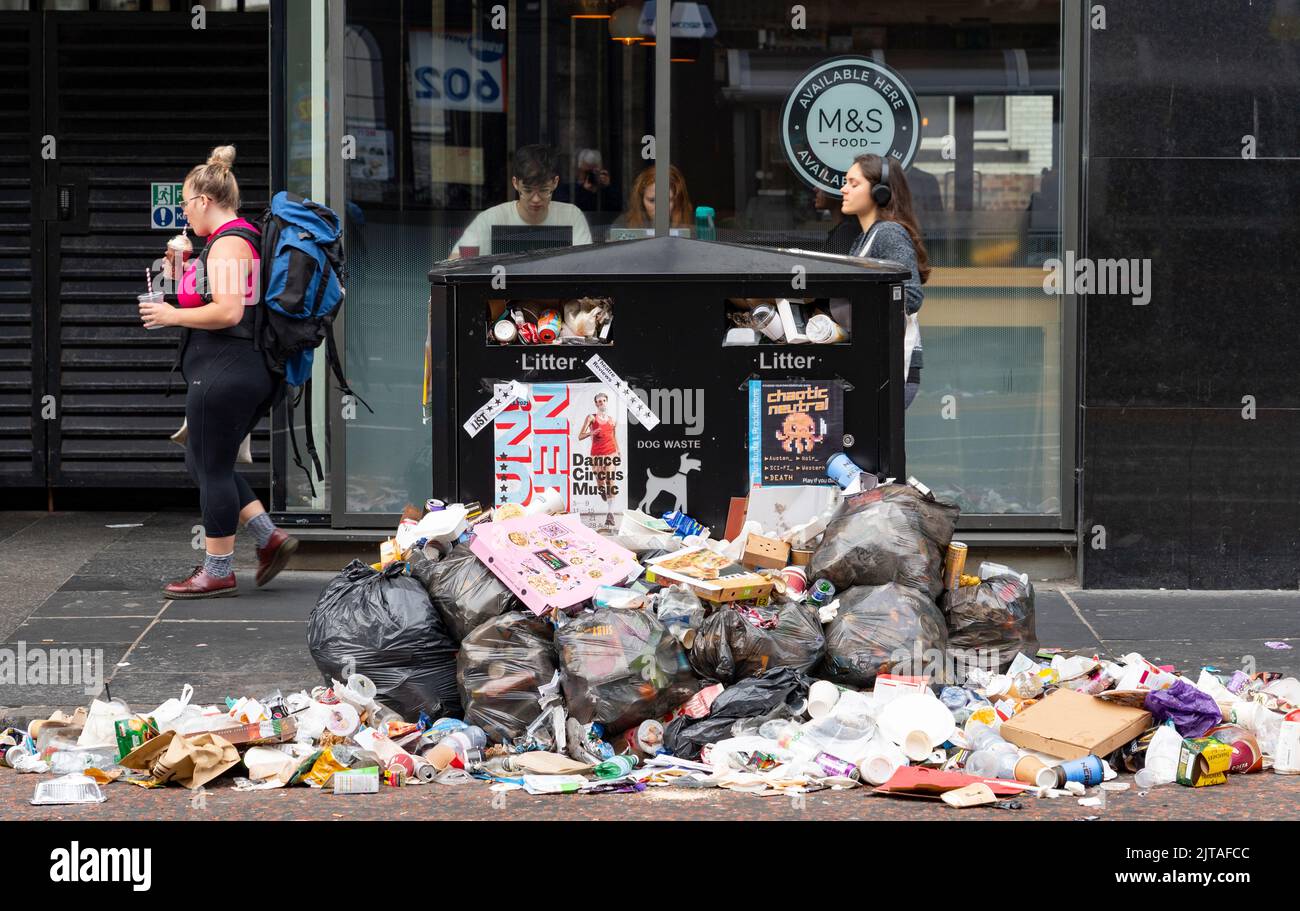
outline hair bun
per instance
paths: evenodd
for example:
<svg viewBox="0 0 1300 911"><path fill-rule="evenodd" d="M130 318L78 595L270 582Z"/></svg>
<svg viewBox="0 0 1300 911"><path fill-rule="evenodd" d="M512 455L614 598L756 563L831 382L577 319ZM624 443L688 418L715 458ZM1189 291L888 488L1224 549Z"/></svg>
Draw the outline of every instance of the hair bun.
<svg viewBox="0 0 1300 911"><path fill-rule="evenodd" d="M227 168L232 168L236 155L236 150L234 145L223 145L213 149L207 161L207 165L212 166L223 166Z"/></svg>

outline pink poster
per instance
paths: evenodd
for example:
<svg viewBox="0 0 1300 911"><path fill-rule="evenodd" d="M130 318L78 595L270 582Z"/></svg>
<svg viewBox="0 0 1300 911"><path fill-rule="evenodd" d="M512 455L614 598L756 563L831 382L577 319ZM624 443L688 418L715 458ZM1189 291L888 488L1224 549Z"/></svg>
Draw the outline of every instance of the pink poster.
<svg viewBox="0 0 1300 911"><path fill-rule="evenodd" d="M543 614L554 608L564 609L589 599L601 585L619 585L641 569L633 554L586 527L577 515L535 515L478 525L470 546L475 555L536 614Z"/></svg>

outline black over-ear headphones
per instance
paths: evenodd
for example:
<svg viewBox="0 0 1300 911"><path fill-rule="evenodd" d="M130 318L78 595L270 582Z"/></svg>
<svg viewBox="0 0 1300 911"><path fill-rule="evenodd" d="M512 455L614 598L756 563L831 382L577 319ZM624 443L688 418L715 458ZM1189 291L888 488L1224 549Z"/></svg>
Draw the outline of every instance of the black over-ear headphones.
<svg viewBox="0 0 1300 911"><path fill-rule="evenodd" d="M881 157L881 178L872 188L871 195L877 206L882 207L888 206L892 199L892 190L889 183L889 166L887 157Z"/></svg>

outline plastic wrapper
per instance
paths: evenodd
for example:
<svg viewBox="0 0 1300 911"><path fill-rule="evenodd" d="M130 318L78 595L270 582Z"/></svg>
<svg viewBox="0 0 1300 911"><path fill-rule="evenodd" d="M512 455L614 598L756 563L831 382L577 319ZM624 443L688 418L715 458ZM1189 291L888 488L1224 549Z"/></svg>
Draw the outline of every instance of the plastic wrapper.
<svg viewBox="0 0 1300 911"><path fill-rule="evenodd" d="M679 641L689 649L693 643L699 627L704 622L707 612L698 596L684 585L674 585L664 589L658 594L655 604L656 616Z"/></svg>
<svg viewBox="0 0 1300 911"><path fill-rule="evenodd" d="M1032 584L1021 581L1019 577L1005 576L992 579L973 586L966 586L946 592L940 602L947 621L949 648L987 652L995 650L999 653L1001 670L1005 671L1017 653L1034 654L1038 646L1035 629L1034 590Z"/></svg>
<svg viewBox="0 0 1300 911"><path fill-rule="evenodd" d="M326 680L347 678L354 673L364 674L376 685L376 700L411 721L423 711L434 717L461 714L456 679L455 647L441 617L420 582L403 574L404 564L394 563L380 572L355 559L327 585L308 618L307 639L310 654Z"/></svg>
<svg viewBox="0 0 1300 911"><path fill-rule="evenodd" d="M1207 730L1223 722L1222 711L1215 698L1183 680L1178 680L1170 688L1150 691L1145 698L1144 707L1159 724L1170 720L1183 738L1196 738L1204 736Z"/></svg>
<svg viewBox="0 0 1300 911"><path fill-rule="evenodd" d="M845 499L833 516L811 561L809 575L811 579L827 578L839 591L857 585L878 585L895 582L927 592L936 599L943 590L943 560L960 511L956 506L938 501L908 485L891 484Z"/></svg>
<svg viewBox="0 0 1300 911"><path fill-rule="evenodd" d="M567 621L555 632L561 671L561 683L570 716L582 723L601 722L611 736L645 720L662 717L688 699L704 685L693 672L681 644L649 610L601 609L583 613Z"/></svg>
<svg viewBox="0 0 1300 911"><path fill-rule="evenodd" d="M777 623L771 628L762 628L736 609L722 609L709 616L697 630L690 652L691 665L701 676L729 684L774 668L789 667L805 674L821 661L825 653L825 638L815 607L792 603L775 610L755 609L759 614L769 616Z"/></svg>
<svg viewBox="0 0 1300 911"><path fill-rule="evenodd" d="M524 606L513 594L470 549L466 543L454 547L443 560L433 561L421 554L413 555L410 562L412 576L421 582L456 644L487 620L513 610L523 610Z"/></svg>
<svg viewBox="0 0 1300 911"><path fill-rule="evenodd" d="M704 746L731 738L736 722L748 719L780 717L794 717L806 705L808 688L815 681L792 668L783 666L742 680L724 689L713 702L708 717L696 719L683 715L670 722L665 729L665 749L675 757L696 760Z"/></svg>
<svg viewBox="0 0 1300 911"><path fill-rule="evenodd" d="M938 607L921 591L895 582L879 586L857 586L840 593L838 613L825 629L827 651L822 676L838 684L856 688L868 688L879 674L940 676L930 662L942 669L948 641L944 619Z"/></svg>
<svg viewBox="0 0 1300 911"><path fill-rule="evenodd" d="M531 723L541 714L538 689L552 679L557 666L552 627L546 619L520 612L511 612L483 623L462 640L457 662L460 691L464 706L464 720L483 729L491 741L509 742L523 736Z"/></svg>

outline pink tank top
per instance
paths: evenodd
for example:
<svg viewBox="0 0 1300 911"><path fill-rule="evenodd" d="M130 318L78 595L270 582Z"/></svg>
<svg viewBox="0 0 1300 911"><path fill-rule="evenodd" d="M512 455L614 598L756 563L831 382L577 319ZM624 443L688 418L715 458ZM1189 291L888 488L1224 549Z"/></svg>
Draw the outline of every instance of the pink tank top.
<svg viewBox="0 0 1300 911"><path fill-rule="evenodd" d="M178 289L177 298L181 308L192 308L202 306L205 302L196 291L197 280L196 271L197 257L193 257L187 264ZM222 225L210 234L207 241L209 245L227 228L236 227L244 228L260 233L256 227L243 218L237 218ZM257 271L255 270L249 275L249 286L245 293L245 307L257 304ZM260 252L255 244L245 239L249 244L254 260L260 260Z"/></svg>

